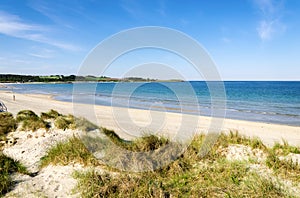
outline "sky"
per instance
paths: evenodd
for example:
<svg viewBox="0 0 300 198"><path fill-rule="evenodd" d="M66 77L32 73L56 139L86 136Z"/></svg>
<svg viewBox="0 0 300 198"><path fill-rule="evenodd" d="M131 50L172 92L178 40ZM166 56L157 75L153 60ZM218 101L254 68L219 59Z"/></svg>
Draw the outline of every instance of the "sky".
<svg viewBox="0 0 300 198"><path fill-rule="evenodd" d="M119 32L127 29L145 26L157 26L170 28L180 31L199 42L208 53L215 63L222 80L300 80L300 0L231 0L226 1L216 0L118 0L107 1L103 0L0 0L0 73L45 75L56 74L64 75L77 74L83 61L90 51L102 41ZM194 71L191 65L175 55L171 53L153 49L145 49L140 51L129 53L115 61L103 75L121 77L127 74L139 74L130 72L137 65L144 64L149 68L148 62L163 63L172 66L175 71L189 80L198 80L202 77ZM164 78L156 75L160 72L145 70L141 76L157 78ZM153 67L159 70L159 64Z"/></svg>

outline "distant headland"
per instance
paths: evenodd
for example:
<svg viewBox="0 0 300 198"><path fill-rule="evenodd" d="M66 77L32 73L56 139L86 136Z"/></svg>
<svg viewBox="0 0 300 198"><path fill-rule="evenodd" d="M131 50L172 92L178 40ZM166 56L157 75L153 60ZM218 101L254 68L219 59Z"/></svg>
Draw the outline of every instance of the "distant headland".
<svg viewBox="0 0 300 198"><path fill-rule="evenodd" d="M68 75L67 76L61 75L50 75L46 76L40 75L42 76L36 75L28 75L8 74L0 74L0 83L21 83L42 82L47 83L51 82L55 82L70 83L77 81L86 82L181 82L184 80L178 79L174 79L164 80L147 78L137 77L113 78L115 77L99 76L101 77L99 77L91 75L84 76Z"/></svg>

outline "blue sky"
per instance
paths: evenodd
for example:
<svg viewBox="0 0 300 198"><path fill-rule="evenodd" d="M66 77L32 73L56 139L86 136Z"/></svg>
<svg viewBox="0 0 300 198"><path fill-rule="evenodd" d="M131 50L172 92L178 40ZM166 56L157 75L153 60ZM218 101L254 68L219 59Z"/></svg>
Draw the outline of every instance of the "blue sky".
<svg viewBox="0 0 300 198"><path fill-rule="evenodd" d="M122 0L118 1L86 0L1 0L0 5L0 73L33 74L45 75L50 74L76 74L81 63L91 49L104 39L122 30L142 26L160 26L172 28L181 31L197 40L208 52L215 62L222 78L226 80L299 80L300 68L300 1L296 0L234 0L230 1L212 0L187 1L171 0ZM182 68L184 63L172 58L175 66L187 79L196 80L200 78L191 70ZM121 75L119 65L116 65L105 74L118 77ZM168 55L148 52L148 61L150 54L155 54L154 59L165 57L169 59ZM119 64L134 64L129 61L124 61L128 58L118 60Z"/></svg>

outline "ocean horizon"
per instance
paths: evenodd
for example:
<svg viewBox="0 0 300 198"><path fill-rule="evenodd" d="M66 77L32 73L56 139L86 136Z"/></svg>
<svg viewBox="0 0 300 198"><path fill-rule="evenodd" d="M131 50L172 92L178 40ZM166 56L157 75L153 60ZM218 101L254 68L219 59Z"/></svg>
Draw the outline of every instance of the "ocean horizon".
<svg viewBox="0 0 300 198"><path fill-rule="evenodd" d="M103 83L81 83L69 84L61 83L13 84L9 84L7 90L18 93L37 94L48 94L53 95L55 100L71 102L76 98L75 102L87 103L91 103L91 96L93 99L93 103L97 105L112 106L154 110L208 116L212 116L212 104L209 90L205 81L188 81L184 82L137 82L111 83L107 82ZM226 96L225 100L226 104L226 118L251 121L289 125L296 126L300 126L300 81L224 81ZM80 92L73 90L75 84L80 86ZM89 90L96 88L92 92ZM191 86L191 90L186 89ZM224 98L219 99L224 101Z"/></svg>

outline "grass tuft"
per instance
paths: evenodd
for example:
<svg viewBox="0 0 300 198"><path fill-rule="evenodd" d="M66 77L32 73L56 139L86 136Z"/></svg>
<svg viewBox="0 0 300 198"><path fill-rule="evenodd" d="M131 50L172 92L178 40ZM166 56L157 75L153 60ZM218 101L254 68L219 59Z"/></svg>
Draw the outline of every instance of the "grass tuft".
<svg viewBox="0 0 300 198"><path fill-rule="evenodd" d="M62 115L60 116L59 116L55 119L54 124L58 129L64 129L62 130L71 129L75 129L76 127L75 121L75 117L71 115L67 115L67 116Z"/></svg>
<svg viewBox="0 0 300 198"><path fill-rule="evenodd" d="M10 176L11 174L16 172L26 174L28 174L25 167L18 162L8 157L1 153L0 154L0 196L2 196L7 192L8 192L11 187L13 184L13 183Z"/></svg>
<svg viewBox="0 0 300 198"><path fill-rule="evenodd" d="M85 165L96 165L97 161L94 157L87 149L80 139L74 136L65 142L61 142L56 145L49 150L45 156L41 158L40 165L42 167L44 167L50 164L57 165L55 164L66 165L73 163L79 163Z"/></svg>
<svg viewBox="0 0 300 198"><path fill-rule="evenodd" d="M278 154L272 150L269 151L266 161L266 165L273 170L275 174L279 175L283 178L291 179L293 181L300 182L300 164L296 163L291 160L279 159Z"/></svg>
<svg viewBox="0 0 300 198"><path fill-rule="evenodd" d="M16 122L16 121L11 113L7 112L1 112L0 115L0 136L2 136L10 132L11 132L15 131L17 127Z"/></svg>
<svg viewBox="0 0 300 198"><path fill-rule="evenodd" d="M283 140L283 144L278 143L278 142L274 144L273 148L272 146L272 151L276 153L277 155L281 155L285 156L289 154L289 153L300 154L300 148L293 146L289 145L287 141Z"/></svg>
<svg viewBox="0 0 300 198"><path fill-rule="evenodd" d="M46 122L37 116L33 111L29 110L23 110L18 113L16 118L17 122L21 124L21 130L28 131L35 131L41 128L43 128L47 130L50 128L49 123Z"/></svg>
<svg viewBox="0 0 300 198"><path fill-rule="evenodd" d="M190 168L182 172L175 173L170 169L165 169L165 172L157 171L134 174L130 174L123 172L116 175L96 173L96 171L81 172L77 172L73 175L78 179L77 191L82 192L81 197L168 197L247 197L251 196L264 197L283 197L287 195L280 185L271 181L264 179L248 170L247 165L236 162L230 162L225 160L221 160L213 165L205 167L199 167ZM178 159L175 163L183 159ZM168 174L169 170L173 174Z"/></svg>
<svg viewBox="0 0 300 198"><path fill-rule="evenodd" d="M222 133L207 155L201 158L199 153L207 136L201 135L196 135L186 149L177 158L173 158L172 162L161 167L160 160L164 160L165 155L173 156L173 153L178 154L178 144L171 142L167 139L153 135L147 135L132 141L126 141L121 138L113 131L103 128L99 128L91 123L87 122L83 119L80 125L85 125L86 131L98 129L105 135L94 137L94 133L81 139L74 137L67 141L59 143L48 151L46 156L41 159L41 166L43 167L49 164L57 164L66 165L72 163L78 163L91 166L100 165L99 161L90 152L103 151L103 159L107 164L106 168L113 172L107 173L100 173L93 170L85 172L77 172L73 175L78 179L78 185L76 191L81 193L81 197L254 197L288 197L291 195L285 189L280 181L267 178L260 175L250 168L249 162L241 161L229 161L221 154L220 149L225 148L232 144L240 144L248 146L254 149L260 149L268 155L266 162L267 166L273 169L276 175L299 182L300 166L289 161L280 160L277 155L279 150L284 150L284 152L298 152L295 148L287 145L279 146L269 149L257 138L251 139L240 135L236 132L231 132L227 135ZM148 162L154 163L153 167L149 166L148 171L137 173L128 173L120 170L131 170L127 167L135 166L144 168L148 168ZM114 167L119 168L118 170L110 167L110 162L114 163ZM166 153L164 147L173 148ZM157 154L158 158L153 158L153 154ZM146 166L139 165L146 162ZM79 123L76 118L75 123ZM160 168L153 168L155 166Z"/></svg>
<svg viewBox="0 0 300 198"><path fill-rule="evenodd" d="M49 119L55 119L60 116L62 116L62 114L58 113L58 112L52 109L50 111L45 113L43 112L42 112L40 117L42 117L40 118L44 120Z"/></svg>

